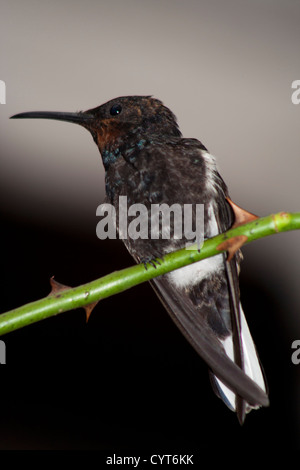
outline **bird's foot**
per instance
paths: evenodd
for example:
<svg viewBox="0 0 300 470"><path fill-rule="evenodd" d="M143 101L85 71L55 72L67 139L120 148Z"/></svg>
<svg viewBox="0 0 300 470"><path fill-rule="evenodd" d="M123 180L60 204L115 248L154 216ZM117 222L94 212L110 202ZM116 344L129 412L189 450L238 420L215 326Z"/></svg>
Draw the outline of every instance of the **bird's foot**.
<svg viewBox="0 0 300 470"><path fill-rule="evenodd" d="M146 256L148 257L144 257L141 259L141 263L143 263L146 270L148 269L147 266L149 264L156 269L157 266L155 265L161 265L160 260L158 258L154 258L150 256Z"/></svg>

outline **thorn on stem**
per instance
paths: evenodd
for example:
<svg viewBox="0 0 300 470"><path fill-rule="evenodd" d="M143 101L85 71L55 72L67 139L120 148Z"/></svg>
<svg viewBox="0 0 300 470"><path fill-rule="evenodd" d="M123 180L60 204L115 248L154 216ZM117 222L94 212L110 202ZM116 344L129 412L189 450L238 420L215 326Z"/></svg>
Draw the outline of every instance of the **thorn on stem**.
<svg viewBox="0 0 300 470"><path fill-rule="evenodd" d="M83 307L85 309L86 317L86 323L88 323L89 318L93 310L98 303L98 301L95 302Z"/></svg>
<svg viewBox="0 0 300 470"><path fill-rule="evenodd" d="M72 288L69 286L65 285L58 282L54 279L54 277L53 275L50 279L51 290L49 294L47 295L54 295L60 292Z"/></svg>
<svg viewBox="0 0 300 470"><path fill-rule="evenodd" d="M227 261L230 262L234 255L246 242L248 238L246 235L239 235L234 237L233 237L223 242L219 245L217 246L217 250L222 251L226 251L228 252L228 256Z"/></svg>

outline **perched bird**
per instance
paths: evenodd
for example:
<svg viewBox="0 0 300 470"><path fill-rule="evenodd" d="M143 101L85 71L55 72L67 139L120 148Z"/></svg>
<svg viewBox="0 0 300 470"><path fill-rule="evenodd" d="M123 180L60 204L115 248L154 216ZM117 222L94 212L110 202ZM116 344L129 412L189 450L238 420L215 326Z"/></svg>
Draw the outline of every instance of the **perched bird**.
<svg viewBox="0 0 300 470"><path fill-rule="evenodd" d="M86 128L91 134L100 151L105 169L106 200L113 205L118 215L120 196L126 196L128 205L139 203L149 208L154 204L194 204L204 204L204 239L210 238L227 230L235 224L251 219L251 215L234 204L229 198L227 187L217 170L215 159L200 141L190 138L183 138L174 115L162 102L150 96L127 96L114 99L98 107L77 113L50 112L33 112L17 114L12 118L46 118L76 123ZM243 423L247 412L254 408L269 405L266 386L255 347L246 322L239 298L238 274L240 259L239 249L227 260L225 253L203 260L156 278L151 283L155 291L172 318L190 343L209 366L213 388L229 408L237 413L239 421ZM161 235L164 228L160 227L159 237L144 239L134 239L122 237L127 248L137 262L154 263L166 253L184 247L187 241L184 236L177 239L171 229L170 239L162 239Z"/></svg>

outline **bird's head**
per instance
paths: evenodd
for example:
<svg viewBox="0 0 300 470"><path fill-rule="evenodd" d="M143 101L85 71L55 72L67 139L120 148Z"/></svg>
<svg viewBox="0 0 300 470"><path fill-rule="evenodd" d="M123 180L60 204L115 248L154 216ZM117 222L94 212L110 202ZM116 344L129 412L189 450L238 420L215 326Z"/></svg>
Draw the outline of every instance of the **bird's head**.
<svg viewBox="0 0 300 470"><path fill-rule="evenodd" d="M176 137L181 135L174 114L158 100L148 96L126 96L111 100L100 106L83 112L70 113L58 112L26 112L12 116L12 118L38 118L60 120L79 124L91 132L94 140L98 146L101 153L105 150L112 150L119 147L131 137L160 135Z"/></svg>

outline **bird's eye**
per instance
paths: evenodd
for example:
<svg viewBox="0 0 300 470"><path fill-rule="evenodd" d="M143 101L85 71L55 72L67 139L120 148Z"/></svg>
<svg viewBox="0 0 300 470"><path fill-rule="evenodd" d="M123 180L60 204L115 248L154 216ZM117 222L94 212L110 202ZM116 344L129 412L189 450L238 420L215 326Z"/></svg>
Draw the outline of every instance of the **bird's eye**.
<svg viewBox="0 0 300 470"><path fill-rule="evenodd" d="M110 114L113 116L115 116L121 113L122 109L122 106L118 104L116 104L112 106L110 110Z"/></svg>

